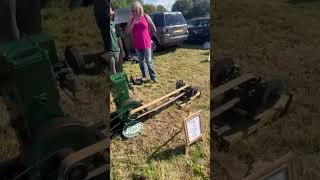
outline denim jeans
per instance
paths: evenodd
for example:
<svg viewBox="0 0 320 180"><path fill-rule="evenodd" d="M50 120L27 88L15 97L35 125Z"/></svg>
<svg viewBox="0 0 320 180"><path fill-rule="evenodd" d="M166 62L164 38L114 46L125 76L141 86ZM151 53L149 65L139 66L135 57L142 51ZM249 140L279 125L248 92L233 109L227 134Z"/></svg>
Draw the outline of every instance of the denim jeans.
<svg viewBox="0 0 320 180"><path fill-rule="evenodd" d="M151 81L152 80L155 80L156 78L155 70L154 69L152 56L152 52L151 48L147 48L149 49L139 50L136 49L136 51L139 61L140 69L142 73L142 77L145 78L146 78L147 70L147 68L150 76Z"/></svg>

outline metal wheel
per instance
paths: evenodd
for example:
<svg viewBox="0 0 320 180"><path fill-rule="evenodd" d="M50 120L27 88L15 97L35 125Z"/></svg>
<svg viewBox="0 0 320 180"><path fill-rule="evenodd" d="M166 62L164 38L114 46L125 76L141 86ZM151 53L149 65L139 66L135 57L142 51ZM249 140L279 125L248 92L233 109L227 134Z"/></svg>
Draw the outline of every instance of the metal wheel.
<svg viewBox="0 0 320 180"><path fill-rule="evenodd" d="M176 83L176 89L178 89L184 86L185 84L186 83L182 80L178 80Z"/></svg>

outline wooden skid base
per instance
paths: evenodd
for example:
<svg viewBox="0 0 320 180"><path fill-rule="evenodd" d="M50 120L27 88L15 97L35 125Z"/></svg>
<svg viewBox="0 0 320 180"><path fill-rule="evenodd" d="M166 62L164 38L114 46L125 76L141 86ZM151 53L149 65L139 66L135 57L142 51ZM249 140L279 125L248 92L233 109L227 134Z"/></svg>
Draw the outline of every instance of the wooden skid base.
<svg viewBox="0 0 320 180"><path fill-rule="evenodd" d="M287 110L292 98L292 94L289 95L282 95L279 99L274 106L260 114L257 115L254 119L254 124L245 129L243 129L234 133L227 135L223 135L225 134L229 131L233 129L233 128L227 125L221 127L213 131L217 132L217 136L219 136L224 140L228 142L228 144L232 144L252 134L265 125L281 117L286 111Z"/></svg>

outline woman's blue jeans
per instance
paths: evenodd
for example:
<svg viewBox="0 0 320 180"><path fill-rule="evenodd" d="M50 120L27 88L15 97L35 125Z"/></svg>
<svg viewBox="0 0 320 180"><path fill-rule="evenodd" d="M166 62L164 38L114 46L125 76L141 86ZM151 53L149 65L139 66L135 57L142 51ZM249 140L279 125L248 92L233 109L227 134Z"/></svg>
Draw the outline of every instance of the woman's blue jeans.
<svg viewBox="0 0 320 180"><path fill-rule="evenodd" d="M147 70L148 70L150 77L151 80L155 80L156 78L156 76L154 68L152 56L152 52L151 48L146 48L148 49L138 50L136 48L136 52L139 60L140 69L142 73L142 77L145 78L146 78Z"/></svg>

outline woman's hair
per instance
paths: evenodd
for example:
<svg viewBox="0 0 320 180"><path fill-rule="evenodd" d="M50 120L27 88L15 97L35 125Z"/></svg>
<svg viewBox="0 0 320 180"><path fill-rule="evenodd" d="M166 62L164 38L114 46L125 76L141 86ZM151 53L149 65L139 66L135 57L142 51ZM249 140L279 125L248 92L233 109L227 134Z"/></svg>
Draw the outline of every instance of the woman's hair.
<svg viewBox="0 0 320 180"><path fill-rule="evenodd" d="M131 10L137 10L140 15L142 16L144 14L144 10L142 5L139 1L135 0L132 4L131 6Z"/></svg>

